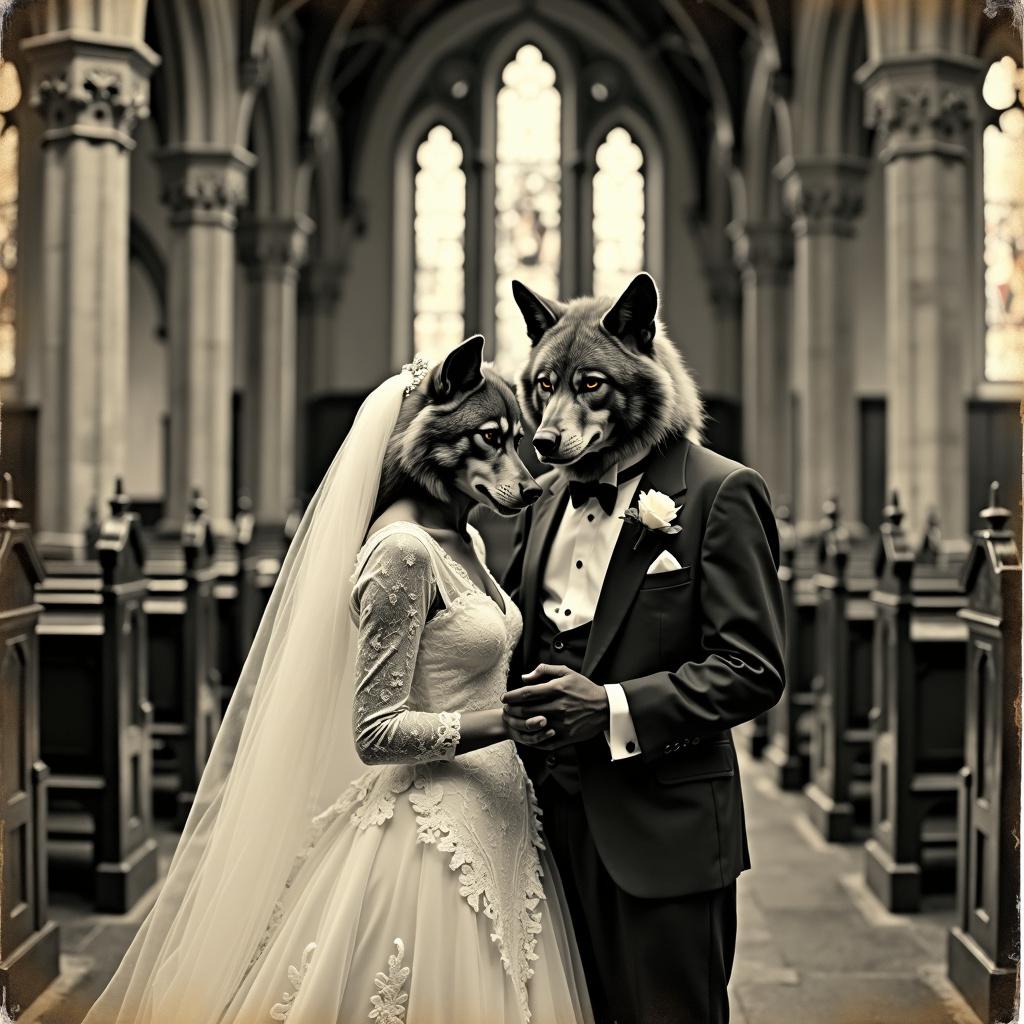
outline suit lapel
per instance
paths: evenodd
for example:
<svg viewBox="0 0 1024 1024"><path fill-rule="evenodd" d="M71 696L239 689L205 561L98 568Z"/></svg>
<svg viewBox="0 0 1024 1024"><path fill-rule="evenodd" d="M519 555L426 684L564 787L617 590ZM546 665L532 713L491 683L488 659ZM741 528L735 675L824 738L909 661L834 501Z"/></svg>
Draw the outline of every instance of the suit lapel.
<svg viewBox="0 0 1024 1024"><path fill-rule="evenodd" d="M529 654L533 654L537 620L541 612L540 603L545 569L549 552L566 506L569 496L567 482L563 477L554 483L548 497L537 506L534 521L529 533L522 571L523 591L522 609L524 622L524 635L523 650Z"/></svg>
<svg viewBox="0 0 1024 1024"><path fill-rule="evenodd" d="M616 542L598 601L581 673L590 677L606 653L634 600L650 564L670 540L669 535L624 524ZM670 495L679 505L686 491L685 464L690 442L683 440L668 447L652 462L641 479L630 507L636 508L639 493L652 489Z"/></svg>

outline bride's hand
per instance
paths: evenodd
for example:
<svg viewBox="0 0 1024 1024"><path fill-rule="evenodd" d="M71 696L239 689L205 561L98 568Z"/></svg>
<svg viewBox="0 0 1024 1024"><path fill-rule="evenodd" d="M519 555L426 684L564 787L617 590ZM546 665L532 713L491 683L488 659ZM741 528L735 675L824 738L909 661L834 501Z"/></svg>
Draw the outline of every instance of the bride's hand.
<svg viewBox="0 0 1024 1024"><path fill-rule="evenodd" d="M605 688L565 666L541 664L523 677L524 686L507 692L503 696L506 722L523 723L543 719L549 727L542 737L533 738L534 745L555 748L585 741L607 729L609 722L609 707Z"/></svg>
<svg viewBox="0 0 1024 1024"><path fill-rule="evenodd" d="M525 719L505 708L503 715L503 723L508 737L518 743L529 746L535 745L548 741L553 738L555 734L554 730L548 727L547 719L543 716L536 715Z"/></svg>

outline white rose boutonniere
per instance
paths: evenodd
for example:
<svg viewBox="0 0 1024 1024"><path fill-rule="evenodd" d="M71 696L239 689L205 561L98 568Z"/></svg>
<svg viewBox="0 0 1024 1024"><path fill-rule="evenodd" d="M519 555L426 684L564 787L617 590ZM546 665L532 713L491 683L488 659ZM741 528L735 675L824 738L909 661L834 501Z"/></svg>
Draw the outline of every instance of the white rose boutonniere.
<svg viewBox="0 0 1024 1024"><path fill-rule="evenodd" d="M641 531L662 532L671 535L681 532L682 527L672 523L683 507L676 506L670 496L658 491L650 490L640 493L637 508L629 508L621 518L627 523L639 527ZM634 545L634 550L638 545L644 533L640 532Z"/></svg>

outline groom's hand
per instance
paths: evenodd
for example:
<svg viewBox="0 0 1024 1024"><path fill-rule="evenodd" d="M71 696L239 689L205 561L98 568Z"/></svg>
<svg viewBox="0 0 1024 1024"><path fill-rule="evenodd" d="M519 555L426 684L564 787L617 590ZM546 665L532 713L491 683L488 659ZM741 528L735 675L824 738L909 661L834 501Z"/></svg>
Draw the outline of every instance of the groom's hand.
<svg viewBox="0 0 1024 1024"><path fill-rule="evenodd" d="M516 740L523 736L522 742L543 748L556 748L585 741L605 731L609 723L609 709L605 688L564 666L540 664L531 672L522 676L524 686L503 694L506 725ZM537 730L528 727L539 718L544 718L546 727L540 737Z"/></svg>

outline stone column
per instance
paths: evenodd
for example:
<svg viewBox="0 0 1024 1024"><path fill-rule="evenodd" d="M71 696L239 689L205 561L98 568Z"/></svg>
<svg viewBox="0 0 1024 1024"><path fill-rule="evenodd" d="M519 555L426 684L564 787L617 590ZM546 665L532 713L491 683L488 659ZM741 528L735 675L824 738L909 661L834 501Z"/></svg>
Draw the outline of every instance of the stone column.
<svg viewBox="0 0 1024 1024"><path fill-rule="evenodd" d="M253 501L257 527L266 534L281 529L296 500L296 473L295 428L298 386L297 363L297 290L299 271L305 259L313 222L306 216L261 219L245 222L240 230L240 256L247 269L251 305L250 326L245 355L245 390L243 400L243 459L247 489Z"/></svg>
<svg viewBox="0 0 1024 1024"><path fill-rule="evenodd" d="M775 501L792 494L791 428L790 334L792 239L786 225L779 223L733 223L728 228L741 278L742 300L742 367L741 378L744 461L763 474Z"/></svg>
<svg viewBox="0 0 1024 1024"><path fill-rule="evenodd" d="M980 278L971 231L971 207L981 174L972 164L977 145L981 65L971 57L923 54L889 58L867 66L857 75L866 90L865 119L878 132L884 172L886 219L886 311L889 378L887 461L890 487L897 487L907 510L908 527L920 532L930 510L938 510L945 534L959 537L967 532L963 495L967 482L967 432L962 347L977 338L972 289Z"/></svg>
<svg viewBox="0 0 1024 1024"><path fill-rule="evenodd" d="M82 554L90 506L98 504L125 470L128 368L129 163L135 124L148 115L149 77L160 58L142 42L86 31L64 30L26 39L21 46L29 69L29 101L43 117L40 322L43 351L40 355L39 547L51 556Z"/></svg>
<svg viewBox="0 0 1024 1024"><path fill-rule="evenodd" d="M206 502L215 533L221 536L230 534L234 500L231 492L233 357L237 209L246 202L247 177L256 159L244 149L196 143L168 148L158 157L173 234L168 269L168 318L171 395L170 412L170 492L167 496L164 529L177 532L187 516L191 491L198 486Z"/></svg>
<svg viewBox="0 0 1024 1024"><path fill-rule="evenodd" d="M344 266L341 261L315 259L302 269L299 288L299 319L297 353L298 383L298 407L296 427L296 449L298 464L297 485L300 491L308 490L311 481L307 480L309 445L307 434L309 423L309 403L319 395L335 391L335 381L345 376L341 347L341 334L335 319L342 288Z"/></svg>
<svg viewBox="0 0 1024 1024"><path fill-rule="evenodd" d="M715 326L714 390L717 395L739 399L741 383L742 309L742 295L739 276L734 265L727 263L711 266L706 273Z"/></svg>
<svg viewBox="0 0 1024 1024"><path fill-rule="evenodd" d="M786 160L779 169L794 236L793 337L793 378L798 410L795 429L798 476L794 500L798 522L817 522L824 499L838 497L842 509L859 509L858 461L855 457L858 428L856 409L853 346L855 269L852 264L852 242L856 220L862 211L867 161L840 157Z"/></svg>
<svg viewBox="0 0 1024 1024"><path fill-rule="evenodd" d="M315 260L303 268L300 281L300 302L305 328L309 333L304 345L307 356L303 380L309 384L304 393L310 395L322 391L336 390L336 382L345 376L342 346L335 319L338 302L341 296L345 266L340 260Z"/></svg>

